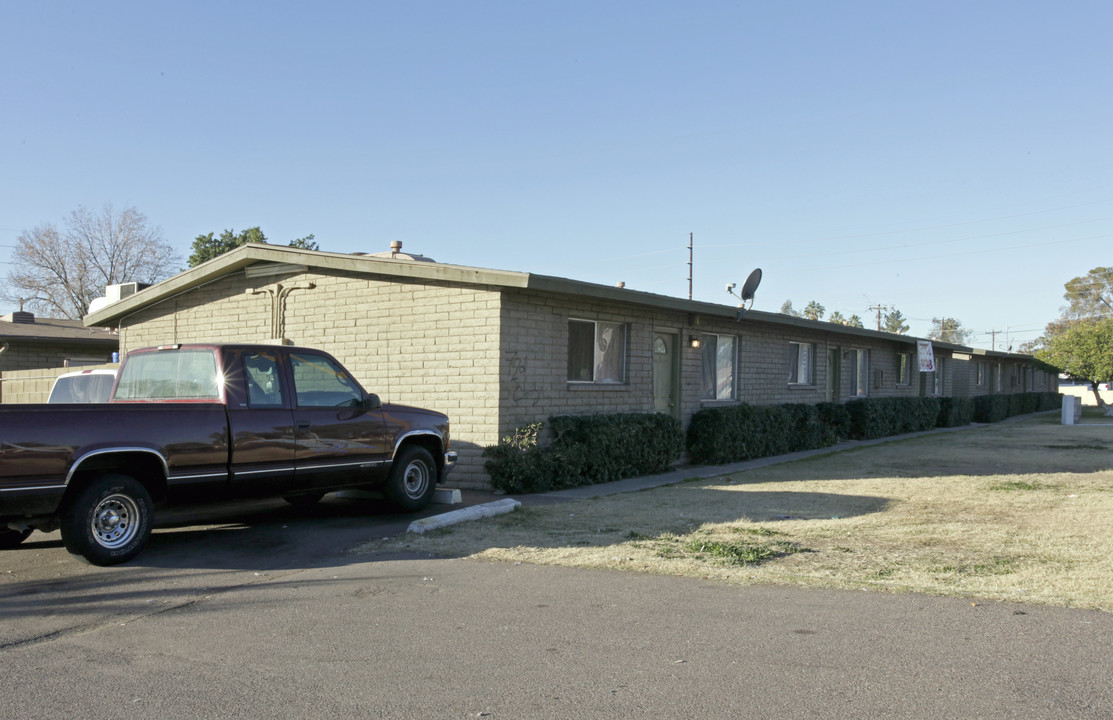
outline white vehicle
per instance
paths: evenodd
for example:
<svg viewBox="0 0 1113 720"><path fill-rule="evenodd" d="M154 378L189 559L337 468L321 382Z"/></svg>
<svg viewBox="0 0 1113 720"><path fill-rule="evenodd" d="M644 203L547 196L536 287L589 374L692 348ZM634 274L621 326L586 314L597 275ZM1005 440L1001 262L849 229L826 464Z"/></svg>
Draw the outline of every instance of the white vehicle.
<svg viewBox="0 0 1113 720"><path fill-rule="evenodd" d="M90 369L63 374L56 379L48 398L48 403L105 403L109 399L116 375L116 369Z"/></svg>

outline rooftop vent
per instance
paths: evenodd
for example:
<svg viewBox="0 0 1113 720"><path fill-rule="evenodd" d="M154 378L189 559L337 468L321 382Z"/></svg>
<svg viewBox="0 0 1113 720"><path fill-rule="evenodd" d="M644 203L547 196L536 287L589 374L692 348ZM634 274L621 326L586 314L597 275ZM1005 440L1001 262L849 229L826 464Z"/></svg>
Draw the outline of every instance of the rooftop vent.
<svg viewBox="0 0 1113 720"><path fill-rule="evenodd" d="M13 312L0 318L0 320L16 324L35 324L35 317L33 313L20 310Z"/></svg>
<svg viewBox="0 0 1113 720"><path fill-rule="evenodd" d="M402 241L395 240L391 242L391 250L386 252L377 253L373 253L368 256L373 257L415 261L418 262L437 262L433 259L422 255L407 254L402 252Z"/></svg>

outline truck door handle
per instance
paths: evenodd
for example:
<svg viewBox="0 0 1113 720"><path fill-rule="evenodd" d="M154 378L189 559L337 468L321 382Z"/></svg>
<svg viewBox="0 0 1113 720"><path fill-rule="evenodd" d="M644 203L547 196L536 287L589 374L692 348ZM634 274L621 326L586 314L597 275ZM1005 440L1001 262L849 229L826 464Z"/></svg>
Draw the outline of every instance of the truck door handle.
<svg viewBox="0 0 1113 720"><path fill-rule="evenodd" d="M299 430L308 430L310 427L310 422L306 421L300 421L296 423L296 428Z"/></svg>

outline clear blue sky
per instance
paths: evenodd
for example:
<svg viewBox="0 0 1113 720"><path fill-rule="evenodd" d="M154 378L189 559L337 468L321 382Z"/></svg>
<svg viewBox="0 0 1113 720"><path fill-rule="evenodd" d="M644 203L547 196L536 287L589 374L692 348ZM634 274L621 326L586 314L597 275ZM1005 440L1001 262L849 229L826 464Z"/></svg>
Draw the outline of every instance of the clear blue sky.
<svg viewBox="0 0 1113 720"><path fill-rule="evenodd" d="M1112 265L1113 236L1113 2L605 2L222 2L9 2L0 29L0 246L45 221L60 224L76 207L136 206L186 258L195 235L259 225L276 244L312 233L323 250L384 251L392 240L441 262L547 274L683 297L688 293L688 237L695 233L694 294L698 300L735 304L723 289L761 266L765 275L754 308L776 312L788 298L800 309L810 300L871 322L873 304L896 306L924 336L934 316L957 317L988 348L992 329L1017 344L1035 338L1063 304L1063 282L1098 265Z"/></svg>

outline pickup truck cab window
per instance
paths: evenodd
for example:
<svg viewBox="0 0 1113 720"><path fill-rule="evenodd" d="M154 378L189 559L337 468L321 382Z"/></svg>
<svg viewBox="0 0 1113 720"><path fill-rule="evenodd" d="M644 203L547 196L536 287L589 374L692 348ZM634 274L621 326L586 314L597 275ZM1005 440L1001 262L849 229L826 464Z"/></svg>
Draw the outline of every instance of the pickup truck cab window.
<svg viewBox="0 0 1113 720"><path fill-rule="evenodd" d="M289 359L292 371L298 408L317 407L358 407L362 401L363 394L358 384L352 380L343 367L326 357L318 355L291 353Z"/></svg>
<svg viewBox="0 0 1113 720"><path fill-rule="evenodd" d="M245 382L249 406L253 408L284 407L280 368L277 357L274 353L244 353L244 360Z"/></svg>
<svg viewBox="0 0 1113 720"><path fill-rule="evenodd" d="M220 401L223 382L218 373L214 351L208 348L184 349L139 353L125 364L121 370L118 387L114 395L115 400L205 400Z"/></svg>

